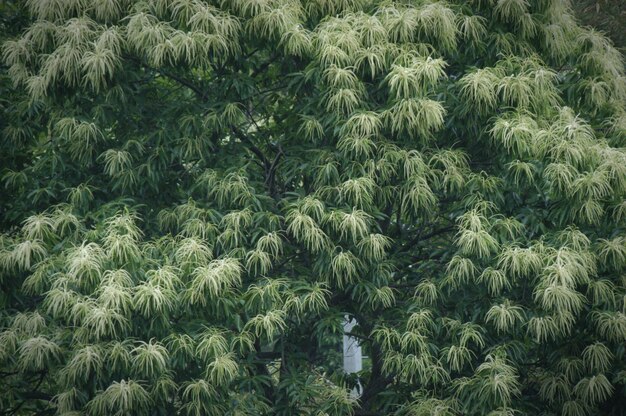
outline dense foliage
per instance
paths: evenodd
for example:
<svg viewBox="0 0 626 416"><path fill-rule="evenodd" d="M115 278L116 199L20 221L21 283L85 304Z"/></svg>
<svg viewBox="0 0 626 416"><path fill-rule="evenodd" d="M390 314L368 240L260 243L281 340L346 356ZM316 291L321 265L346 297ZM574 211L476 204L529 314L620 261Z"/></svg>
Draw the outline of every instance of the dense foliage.
<svg viewBox="0 0 626 416"><path fill-rule="evenodd" d="M572 3L574 14L581 19L582 24L593 26L606 34L614 43L615 47L623 53L626 47L626 34L623 23L626 19L626 3L620 0L581 0Z"/></svg>
<svg viewBox="0 0 626 416"><path fill-rule="evenodd" d="M2 5L13 10L3 18L2 77L0 244L0 407L2 414L179 415L487 415L623 415L626 392L626 86L622 56L595 30L578 27L565 0L383 0L30 0ZM368 359L362 373L344 374L340 355L345 315L359 322L350 335L359 338ZM349 393L358 383L363 387L358 398Z"/></svg>

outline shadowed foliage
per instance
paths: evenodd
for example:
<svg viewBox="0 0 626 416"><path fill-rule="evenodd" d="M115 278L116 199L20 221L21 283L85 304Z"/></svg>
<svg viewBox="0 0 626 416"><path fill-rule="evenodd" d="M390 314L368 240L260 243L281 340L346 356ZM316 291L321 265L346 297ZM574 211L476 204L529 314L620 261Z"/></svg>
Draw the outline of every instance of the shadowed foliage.
<svg viewBox="0 0 626 416"><path fill-rule="evenodd" d="M626 5L623 1L617 0L583 0L572 3L575 13L582 23L603 31L612 39L616 47L623 51L626 46L626 27L624 23L626 19Z"/></svg>

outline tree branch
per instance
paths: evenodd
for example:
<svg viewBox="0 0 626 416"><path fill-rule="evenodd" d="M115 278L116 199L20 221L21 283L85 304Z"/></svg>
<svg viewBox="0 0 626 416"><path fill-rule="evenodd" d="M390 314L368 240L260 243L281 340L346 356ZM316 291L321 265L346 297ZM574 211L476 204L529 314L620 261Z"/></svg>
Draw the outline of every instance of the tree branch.
<svg viewBox="0 0 626 416"><path fill-rule="evenodd" d="M162 75L173 80L186 87L192 90L202 101L206 100L206 92L204 91L198 86L194 84L190 81L177 75L168 72L161 69L156 70Z"/></svg>
<svg viewBox="0 0 626 416"><path fill-rule="evenodd" d="M344 332L344 335L351 337L362 339L370 342L374 342L375 341L371 338L364 335L358 334L351 332Z"/></svg>
<svg viewBox="0 0 626 416"><path fill-rule="evenodd" d="M267 174L267 171L271 165L271 164L261 150L239 129L235 125L231 126L231 130L235 136L243 142L247 143L250 147L250 149L262 162Z"/></svg>
<svg viewBox="0 0 626 416"><path fill-rule="evenodd" d="M42 371L39 379L37 383L33 389L28 393L27 392L26 396L32 396L35 392L36 394L37 390L41 385L47 374L47 371ZM22 400L20 404L16 406L13 410L8 410L2 414L12 415L15 415L23 406L28 400Z"/></svg>
<svg viewBox="0 0 626 416"><path fill-rule="evenodd" d="M398 248L392 255L398 254L398 253L409 249L413 247L420 242L445 233L454 230L455 226L449 226L441 229L432 231L432 232L422 236L420 233L406 244Z"/></svg>
<svg viewBox="0 0 626 416"><path fill-rule="evenodd" d="M253 78L264 71L273 63L277 60L280 55L279 53L275 52L274 52L267 61L253 71L250 76Z"/></svg>

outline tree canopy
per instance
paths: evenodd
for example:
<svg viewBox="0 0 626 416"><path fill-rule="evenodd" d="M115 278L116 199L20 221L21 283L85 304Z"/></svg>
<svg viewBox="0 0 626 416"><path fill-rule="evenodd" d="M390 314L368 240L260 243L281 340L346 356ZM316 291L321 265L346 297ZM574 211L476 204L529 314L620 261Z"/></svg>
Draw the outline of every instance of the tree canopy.
<svg viewBox="0 0 626 416"><path fill-rule="evenodd" d="M623 415L626 392L626 83L622 56L601 33L578 25L565 0L32 0L2 3L1 133L0 268L0 410L1 414L178 415ZM358 339L368 358L362 372L344 374L340 347L347 315L358 323L349 334Z"/></svg>

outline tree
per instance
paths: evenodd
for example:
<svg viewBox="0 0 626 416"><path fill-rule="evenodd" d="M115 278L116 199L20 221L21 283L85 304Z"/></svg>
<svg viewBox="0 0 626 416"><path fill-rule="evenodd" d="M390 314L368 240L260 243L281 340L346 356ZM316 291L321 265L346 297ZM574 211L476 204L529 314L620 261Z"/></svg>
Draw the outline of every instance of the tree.
<svg viewBox="0 0 626 416"><path fill-rule="evenodd" d="M626 152L625 82L622 56L597 31L577 26L565 0L382 1L366 0L28 0L25 5L8 3L17 17L4 25L2 84L2 182L0 260L3 311L0 318L0 405L4 414L359 415L510 415L515 414L622 415L626 386ZM358 374L343 374L340 351L345 315L358 322L349 335L358 338L369 360ZM349 393L358 383L364 387L358 398Z"/></svg>

